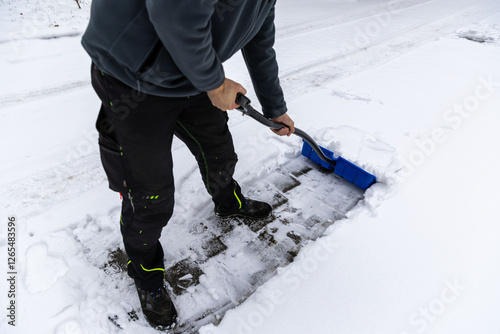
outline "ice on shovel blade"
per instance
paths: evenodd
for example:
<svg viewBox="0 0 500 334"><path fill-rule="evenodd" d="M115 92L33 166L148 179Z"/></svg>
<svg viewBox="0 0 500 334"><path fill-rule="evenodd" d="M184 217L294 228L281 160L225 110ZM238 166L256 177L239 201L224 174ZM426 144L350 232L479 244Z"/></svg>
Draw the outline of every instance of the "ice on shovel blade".
<svg viewBox="0 0 500 334"><path fill-rule="evenodd" d="M325 155L336 162L336 165L334 166L320 159L318 155L307 142L303 141L302 155L319 164L323 167L329 170L333 170L335 174L354 184L362 189L366 189L376 182L376 177L341 157L335 158L333 152L325 148L320 146Z"/></svg>

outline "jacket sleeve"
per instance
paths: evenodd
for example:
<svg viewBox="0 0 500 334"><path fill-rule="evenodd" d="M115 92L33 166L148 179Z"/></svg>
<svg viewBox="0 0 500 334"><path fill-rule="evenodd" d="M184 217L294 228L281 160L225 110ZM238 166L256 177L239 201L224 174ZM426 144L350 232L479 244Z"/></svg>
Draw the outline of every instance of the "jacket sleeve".
<svg viewBox="0 0 500 334"><path fill-rule="evenodd" d="M211 18L214 12L214 6L217 0L147 0L146 4L150 18L160 39L177 66L195 88L201 91L208 91L219 87L223 83L225 76L222 64L218 58L212 45L211 24Z"/></svg>
<svg viewBox="0 0 500 334"><path fill-rule="evenodd" d="M278 66L276 58L276 54L273 48L275 37L275 28L274 24L275 10L274 7L270 12L259 32L242 50L243 56L247 66L256 93L263 110L264 115L269 118L275 118L284 114L287 110L283 92L278 77Z"/></svg>

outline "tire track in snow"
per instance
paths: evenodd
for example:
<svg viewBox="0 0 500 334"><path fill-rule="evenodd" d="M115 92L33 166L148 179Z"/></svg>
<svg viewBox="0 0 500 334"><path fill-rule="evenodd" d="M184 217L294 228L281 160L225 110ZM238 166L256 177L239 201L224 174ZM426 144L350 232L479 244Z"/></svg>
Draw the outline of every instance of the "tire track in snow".
<svg viewBox="0 0 500 334"><path fill-rule="evenodd" d="M97 154L92 154L78 158L68 163L58 164L49 169L22 180L14 181L13 183L4 185L5 192L0 194L0 199L1 207L7 212L23 212L23 217L27 219L43 212L48 208L56 205L82 193L90 190L107 182L105 174Z"/></svg>
<svg viewBox="0 0 500 334"><path fill-rule="evenodd" d="M277 27L277 39L292 38L302 34L306 34L324 28L329 28L347 23L351 23L372 17L383 12L379 10L387 9L387 3L382 4L372 5L366 8L351 11L346 15L344 14L312 21L308 21L297 24L292 24L282 27ZM399 5L397 9L398 11L410 9L410 8L423 6L429 3L435 2L435 0L430 0L415 3L415 0L401 1L393 1L394 3L398 3Z"/></svg>
<svg viewBox="0 0 500 334"><path fill-rule="evenodd" d="M90 85L90 79L84 79L86 80L81 80L69 82L60 85L48 87L38 90L34 90L28 91L18 94L0 96L0 107L7 107L13 105L34 101L43 98L60 94L66 92L82 88Z"/></svg>
<svg viewBox="0 0 500 334"><path fill-rule="evenodd" d="M25 36L19 37L15 37L7 39L0 39L0 44L4 44L9 43L22 41L29 40L35 40L40 39L44 40L51 39L55 39L69 37L77 37L82 35L83 33L82 31L79 31L75 32L69 32L57 34L42 34L35 36L23 37Z"/></svg>
<svg viewBox="0 0 500 334"><path fill-rule="evenodd" d="M283 71L280 74L281 83L287 95L287 100L293 99L315 89L319 86L351 75L382 64L401 56L424 44L451 33L459 27L463 26L500 12L500 4L490 5L490 9L485 11L483 3L479 3L445 13L436 17L407 26L403 29L387 34L380 38L372 41L361 48L354 47L346 52L336 52L315 61L305 63Z"/></svg>

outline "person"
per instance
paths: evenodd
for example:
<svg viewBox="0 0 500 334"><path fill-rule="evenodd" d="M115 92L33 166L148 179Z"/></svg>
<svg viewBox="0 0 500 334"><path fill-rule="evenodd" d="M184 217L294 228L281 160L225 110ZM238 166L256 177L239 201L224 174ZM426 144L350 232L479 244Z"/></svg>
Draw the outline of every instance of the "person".
<svg viewBox="0 0 500 334"><path fill-rule="evenodd" d="M174 326L177 320L177 312L167 292L164 281L164 254L159 239L163 228L172 216L174 204L174 184L172 166L171 146L174 135L184 142L197 160L204 184L213 201L215 214L221 217L243 216L253 219L261 219L271 214L272 208L269 204L244 197L238 183L233 178L237 158L227 123L227 111L239 107L235 101L238 93L246 94L246 88L226 77L222 63L241 50L257 96L267 117L287 126L274 132L280 136L293 134L294 122L289 116L278 76L278 67L273 46L275 38L275 0L157 0L135 1L93 0L90 20L81 43L92 59L91 74L93 88L102 102L96 124L102 163L112 190L120 192L123 198L120 224L124 247L129 258L128 273L134 280L145 317L152 326L165 329Z"/></svg>

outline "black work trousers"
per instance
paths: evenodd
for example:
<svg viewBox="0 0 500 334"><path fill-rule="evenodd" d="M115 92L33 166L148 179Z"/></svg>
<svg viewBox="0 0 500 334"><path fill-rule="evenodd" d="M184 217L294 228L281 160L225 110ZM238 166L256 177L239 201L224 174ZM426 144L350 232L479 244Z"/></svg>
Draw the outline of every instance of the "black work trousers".
<svg viewBox="0 0 500 334"><path fill-rule="evenodd" d="M162 229L172 216L174 204L174 182L172 168L171 146L174 134L185 143L197 160L204 184L215 205L226 211L241 207L245 200L237 183L233 178L234 169L237 161L230 132L227 125L227 114L212 105L206 93L188 97L172 98L149 95L131 88L113 77L103 74L96 66L92 65L92 84L102 103L96 126L99 133L99 143L102 163L111 189L121 193L123 197L120 224L125 249L129 258L128 272L139 287L152 292L163 284L164 270L164 255L162 246L159 241Z"/></svg>

